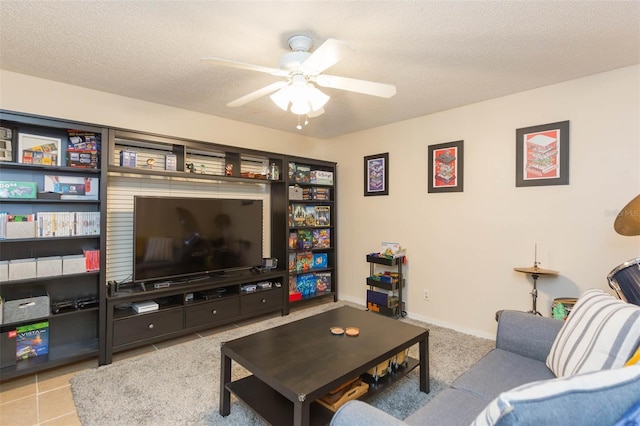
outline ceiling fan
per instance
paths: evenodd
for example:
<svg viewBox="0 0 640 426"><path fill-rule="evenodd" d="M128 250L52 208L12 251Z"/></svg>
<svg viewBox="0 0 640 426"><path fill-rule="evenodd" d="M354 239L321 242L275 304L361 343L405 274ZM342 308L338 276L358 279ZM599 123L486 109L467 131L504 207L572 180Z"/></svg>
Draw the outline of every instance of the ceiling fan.
<svg viewBox="0 0 640 426"><path fill-rule="evenodd" d="M290 111L295 114L313 117L320 115L324 112L323 107L330 98L314 86L313 82L321 87L331 88L386 98L390 98L397 93L395 85L374 82L338 76L323 74L324 71L334 65L348 54L351 48L346 42L329 38L311 54L312 38L306 35L294 35L287 40L291 51L282 56L279 63L279 68L273 68L230 60L218 58L203 58L202 60L225 66L261 72L285 78L234 100L228 103L227 107L239 107L267 95L284 111Z"/></svg>

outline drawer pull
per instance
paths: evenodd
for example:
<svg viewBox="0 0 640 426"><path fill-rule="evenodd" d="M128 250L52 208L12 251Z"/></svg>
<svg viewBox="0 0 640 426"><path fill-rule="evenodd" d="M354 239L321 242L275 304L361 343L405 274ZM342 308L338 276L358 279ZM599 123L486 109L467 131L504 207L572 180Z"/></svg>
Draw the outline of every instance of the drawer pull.
<svg viewBox="0 0 640 426"><path fill-rule="evenodd" d="M154 328L154 324L152 323L151 322L148 326L148 329L152 329Z"/></svg>
<svg viewBox="0 0 640 426"><path fill-rule="evenodd" d="M263 298L261 301L262 303L266 303L266 299Z"/></svg>
<svg viewBox="0 0 640 426"><path fill-rule="evenodd" d="M215 310L212 310L212 314L215 315L217 314L217 310L213 309Z"/></svg>

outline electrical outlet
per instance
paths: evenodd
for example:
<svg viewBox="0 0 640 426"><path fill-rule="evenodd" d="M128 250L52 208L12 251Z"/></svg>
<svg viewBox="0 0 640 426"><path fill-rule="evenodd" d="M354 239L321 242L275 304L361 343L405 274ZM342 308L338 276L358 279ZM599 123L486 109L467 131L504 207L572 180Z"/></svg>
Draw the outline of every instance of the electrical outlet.
<svg viewBox="0 0 640 426"><path fill-rule="evenodd" d="M430 295L429 290L425 289L423 289L423 296L424 300L430 300Z"/></svg>

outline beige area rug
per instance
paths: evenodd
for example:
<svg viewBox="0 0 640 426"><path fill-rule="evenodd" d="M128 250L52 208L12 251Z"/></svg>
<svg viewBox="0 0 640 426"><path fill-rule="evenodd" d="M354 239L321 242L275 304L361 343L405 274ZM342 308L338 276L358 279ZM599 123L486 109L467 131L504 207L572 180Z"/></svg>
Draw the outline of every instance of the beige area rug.
<svg viewBox="0 0 640 426"><path fill-rule="evenodd" d="M231 415L225 417L219 416L220 343L345 305L365 308L345 302L330 302L294 312L287 316L271 318L140 356L78 373L71 380L71 388L79 417L83 425L217 425L260 426L266 424L232 395ZM430 394L419 393L419 380L417 370L413 371L389 388L366 401L400 419L405 418L443 389L449 386L456 377L467 369L495 345L493 341L405 318L401 320L430 329L429 347L430 361ZM243 377L249 372L233 362L233 380ZM410 349L410 356L418 358L418 350L416 345Z"/></svg>

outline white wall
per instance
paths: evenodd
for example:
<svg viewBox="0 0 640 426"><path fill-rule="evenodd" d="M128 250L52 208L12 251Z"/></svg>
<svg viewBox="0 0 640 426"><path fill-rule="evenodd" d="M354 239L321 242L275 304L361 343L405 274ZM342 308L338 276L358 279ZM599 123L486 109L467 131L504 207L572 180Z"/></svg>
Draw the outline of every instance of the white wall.
<svg viewBox="0 0 640 426"><path fill-rule="evenodd" d="M365 278L369 272L365 254L377 251L381 241L399 242L407 248L408 315L480 334L494 335L495 326L494 313L501 308L531 310L532 277L513 271L514 267L533 266L535 243L541 267L560 271L559 277L539 277L538 310L549 316L553 297L575 297L588 288L608 289L606 276L615 266L640 255L640 237L624 237L614 233L613 224L617 212L640 191L640 68L636 66L508 96L337 138L328 142L329 152L340 153L338 198L340 298L363 302L365 297ZM520 128L570 119L570 182L568 186L515 188L515 129ZM427 194L427 145L464 140L464 193ZM390 196L363 197L363 156L385 152L390 154ZM430 291L430 301L422 300L423 288Z"/></svg>
<svg viewBox="0 0 640 426"><path fill-rule="evenodd" d="M369 272L364 255L377 250L381 241L398 241L408 248L407 310L411 316L487 336L495 333L494 311L506 308L528 310L531 306L531 278L513 271L514 266L532 266L536 242L541 267L560 271L558 278L540 277L538 309L548 315L553 297L578 295L587 288L607 288L606 275L615 266L640 255L640 237L621 237L612 230L616 213L640 191L640 67L635 66L459 108L329 140L321 141L293 134L40 79L0 70L0 108L4 109L180 137L338 161L339 285L339 298L365 303L365 278ZM515 129L564 120L571 120L570 165L570 186L515 188ZM465 140L464 193L427 194L427 145L460 140ZM390 196L363 197L363 156L390 152ZM422 301L422 289L430 289L431 301Z"/></svg>
<svg viewBox="0 0 640 426"><path fill-rule="evenodd" d="M279 131L213 116L92 90L15 73L0 69L0 108L8 110L120 128L241 147L315 158L322 158L323 144L312 138L306 138L293 133Z"/></svg>

